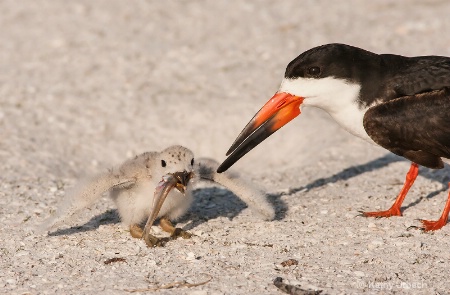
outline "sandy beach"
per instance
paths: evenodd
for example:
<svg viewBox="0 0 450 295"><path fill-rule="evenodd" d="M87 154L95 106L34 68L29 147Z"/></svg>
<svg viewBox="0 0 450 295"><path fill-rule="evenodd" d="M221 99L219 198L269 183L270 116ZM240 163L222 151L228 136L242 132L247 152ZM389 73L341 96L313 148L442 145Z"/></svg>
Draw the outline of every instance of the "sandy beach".
<svg viewBox="0 0 450 295"><path fill-rule="evenodd" d="M93 206L77 215L75 222L48 235L35 233L32 228L50 216L69 189L84 177L103 171L145 151L159 151L173 144L185 145L198 156L223 161L227 150L244 126L267 100L277 91L287 64L302 52L315 46L335 42L353 45L378 53L392 53L409 56L432 55L450 56L450 3L446 1L268 1L95 1L0 1L0 159L2 170L0 177L0 294L178 294L201 295L232 294L284 294L272 284L276 277L303 289L322 290L322 294L450 294L450 225L436 232L426 233L410 227L420 226L419 219L438 219L448 196L449 167L439 170L421 168L417 180L404 202L403 216L386 219L370 219L359 216L359 211L387 210L401 189L410 162L352 136L342 129L321 110L304 108L300 116L241 159L231 168L265 189L277 213L274 221L264 221L233 194L220 186L205 184L196 190L194 204L177 225L195 234L192 239L171 241L164 248L148 248L142 240L133 239L121 225L114 203L106 195Z"/></svg>

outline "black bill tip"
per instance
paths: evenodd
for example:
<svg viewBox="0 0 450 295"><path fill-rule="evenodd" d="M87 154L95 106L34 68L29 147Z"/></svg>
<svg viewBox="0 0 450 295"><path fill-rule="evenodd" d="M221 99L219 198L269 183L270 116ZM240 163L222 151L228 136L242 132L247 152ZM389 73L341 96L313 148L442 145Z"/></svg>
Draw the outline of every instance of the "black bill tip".
<svg viewBox="0 0 450 295"><path fill-rule="evenodd" d="M217 169L217 173L222 173L228 169L241 158L260 143L276 131L277 130L272 130L273 120L271 118L260 126L249 136L243 140L240 144L225 160Z"/></svg>

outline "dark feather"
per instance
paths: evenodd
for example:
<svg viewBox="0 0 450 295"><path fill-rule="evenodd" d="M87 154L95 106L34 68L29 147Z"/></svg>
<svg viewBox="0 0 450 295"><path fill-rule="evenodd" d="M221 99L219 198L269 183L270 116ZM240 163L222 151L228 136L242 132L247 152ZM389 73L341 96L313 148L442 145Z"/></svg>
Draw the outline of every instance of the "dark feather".
<svg viewBox="0 0 450 295"><path fill-rule="evenodd" d="M443 168L443 163L440 157L450 158L450 88L446 87L441 90L436 90L415 95L401 97L377 105L369 109L365 114L363 123L366 131L371 138L378 144L396 154L404 157L420 165L433 169Z"/></svg>

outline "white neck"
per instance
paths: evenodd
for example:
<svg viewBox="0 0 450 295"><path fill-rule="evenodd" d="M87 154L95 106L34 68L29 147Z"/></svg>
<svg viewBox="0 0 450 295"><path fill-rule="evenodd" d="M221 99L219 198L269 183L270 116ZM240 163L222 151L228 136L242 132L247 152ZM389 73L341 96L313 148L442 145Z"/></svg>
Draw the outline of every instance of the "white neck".
<svg viewBox="0 0 450 295"><path fill-rule="evenodd" d="M304 97L303 105L317 107L322 109L328 113L338 124L350 133L367 141L373 143L372 139L368 136L363 126L363 119L366 109L359 109L357 101L360 91L360 85L332 77L320 78L322 79L307 78L283 79L279 92L286 92L297 96Z"/></svg>

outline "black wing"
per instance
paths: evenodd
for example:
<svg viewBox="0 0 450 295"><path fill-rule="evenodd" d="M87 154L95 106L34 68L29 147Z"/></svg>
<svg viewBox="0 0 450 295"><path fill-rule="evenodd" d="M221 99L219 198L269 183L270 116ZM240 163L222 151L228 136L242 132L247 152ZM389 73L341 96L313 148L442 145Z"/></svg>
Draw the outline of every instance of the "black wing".
<svg viewBox="0 0 450 295"><path fill-rule="evenodd" d="M440 90L446 87L450 87L450 58L438 56L412 57L403 57L395 55L380 55L381 61L378 67L371 67L369 71L365 71L362 80L361 96L365 99L358 102L363 108L371 106L379 102L386 102L393 99L406 96L411 96L436 90Z"/></svg>
<svg viewBox="0 0 450 295"><path fill-rule="evenodd" d="M408 58L407 66L396 71L397 75L391 78L387 85L386 90L393 90L395 97L408 96L429 92L436 90L440 90L446 87L450 87L450 58L437 56L429 56L427 57L416 57Z"/></svg>
<svg viewBox="0 0 450 295"><path fill-rule="evenodd" d="M368 134L376 143L397 155L402 156L420 165L433 169L443 168L443 163L440 157L450 158L450 86L442 89L419 94L397 98L370 108L365 114L363 123L365 129Z"/></svg>

